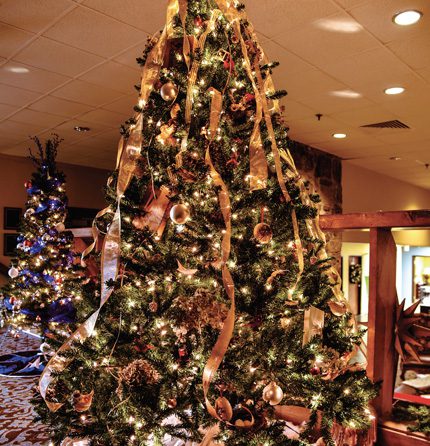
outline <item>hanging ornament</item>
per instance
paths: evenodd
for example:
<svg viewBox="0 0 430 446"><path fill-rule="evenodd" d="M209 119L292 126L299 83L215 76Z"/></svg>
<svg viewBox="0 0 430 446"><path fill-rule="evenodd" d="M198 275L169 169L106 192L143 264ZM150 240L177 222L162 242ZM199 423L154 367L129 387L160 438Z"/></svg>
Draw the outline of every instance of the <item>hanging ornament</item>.
<svg viewBox="0 0 430 446"><path fill-rule="evenodd" d="M149 303L149 310L154 313L155 312L158 310L158 305L156 301L153 301Z"/></svg>
<svg viewBox="0 0 430 446"><path fill-rule="evenodd" d="M282 389L273 381L263 389L263 400L267 402L271 405L275 405L279 404L282 400L284 396Z"/></svg>
<svg viewBox="0 0 430 446"><path fill-rule="evenodd" d="M320 375L321 373L321 368L315 365L310 369L310 374L314 376Z"/></svg>
<svg viewBox="0 0 430 446"><path fill-rule="evenodd" d="M171 409L172 409L176 408L177 404L177 402L176 398L172 398L167 401L167 406Z"/></svg>
<svg viewBox="0 0 430 446"><path fill-rule="evenodd" d="M9 269L8 274L12 279L16 278L19 274L19 270L13 266Z"/></svg>
<svg viewBox="0 0 430 446"><path fill-rule="evenodd" d="M195 26L201 28L203 24L203 20L200 16L196 16L194 20L194 24Z"/></svg>
<svg viewBox="0 0 430 446"><path fill-rule="evenodd" d="M24 183L24 186L26 189L30 189L32 186L32 182L30 181L28 181Z"/></svg>
<svg viewBox="0 0 430 446"><path fill-rule="evenodd" d="M272 240L273 234L271 227L268 224L264 223L264 213L265 211L263 206L260 211L261 215L261 222L254 227L253 234L257 241L262 244L267 244Z"/></svg>
<svg viewBox="0 0 430 446"><path fill-rule="evenodd" d="M174 101L178 94L178 89L176 85L171 82L168 82L162 86L160 90L160 94L163 99L167 102L169 102Z"/></svg>
<svg viewBox="0 0 430 446"><path fill-rule="evenodd" d="M170 146L175 146L177 145L177 141L175 137L172 135L174 134L176 130L176 126L174 124L170 125L165 124L160 127L160 133L156 138L156 139L160 144Z"/></svg>
<svg viewBox="0 0 430 446"><path fill-rule="evenodd" d="M94 390L93 390L88 394L83 394L82 395L80 391L75 391L72 396L73 399L72 404L75 411L79 412L83 412L88 411L92 403L93 396L94 394Z"/></svg>
<svg viewBox="0 0 430 446"><path fill-rule="evenodd" d="M24 218L28 218L29 217L35 213L35 209L33 208L28 208L25 212L24 214Z"/></svg>
<svg viewBox="0 0 430 446"><path fill-rule="evenodd" d="M265 223L258 223L254 228L253 234L257 241L261 243L262 244L267 244L272 240L273 234L271 227L267 224Z"/></svg>
<svg viewBox="0 0 430 446"><path fill-rule="evenodd" d="M180 225L184 224L188 221L190 217L190 213L188 208L184 205L183 204L180 204L173 206L170 211L170 217L172 221L176 224Z"/></svg>
<svg viewBox="0 0 430 446"><path fill-rule="evenodd" d="M232 419L233 415L233 410L231 405L227 398L223 397L218 397L215 403L215 408L216 412L223 422L224 421L229 421Z"/></svg>
<svg viewBox="0 0 430 446"><path fill-rule="evenodd" d="M63 232L65 229L65 227L64 223L61 222L55 225L55 229L59 232Z"/></svg>

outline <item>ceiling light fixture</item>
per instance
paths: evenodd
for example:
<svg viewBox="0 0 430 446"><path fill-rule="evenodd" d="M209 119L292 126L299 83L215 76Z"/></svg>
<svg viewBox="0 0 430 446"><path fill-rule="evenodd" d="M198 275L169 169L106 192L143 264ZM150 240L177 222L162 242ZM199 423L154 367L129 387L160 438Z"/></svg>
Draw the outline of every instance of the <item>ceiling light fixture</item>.
<svg viewBox="0 0 430 446"><path fill-rule="evenodd" d="M401 158L397 156L393 156L389 158L389 160L396 161L402 160L401 159Z"/></svg>
<svg viewBox="0 0 430 446"><path fill-rule="evenodd" d="M6 69L11 72L14 73L18 74L22 74L29 73L30 70L24 67L19 67L13 66L11 67L7 67Z"/></svg>
<svg viewBox="0 0 430 446"><path fill-rule="evenodd" d="M80 132L89 132L91 129L89 127L79 126L75 126L74 129L75 131Z"/></svg>
<svg viewBox="0 0 430 446"><path fill-rule="evenodd" d="M338 139L342 139L346 138L347 135L344 133L334 133L332 136L333 138Z"/></svg>
<svg viewBox="0 0 430 446"><path fill-rule="evenodd" d="M346 90L338 90L330 92L330 95L343 98L359 98L363 96L359 93L352 90L344 89Z"/></svg>
<svg viewBox="0 0 430 446"><path fill-rule="evenodd" d="M398 25L403 26L407 26L412 25L416 23L420 20L423 15L424 14L420 11L414 10L408 10L398 13L393 16L393 22Z"/></svg>
<svg viewBox="0 0 430 446"><path fill-rule="evenodd" d="M391 87L384 90L384 93L388 95L397 95L402 93L406 90L405 89L404 87Z"/></svg>

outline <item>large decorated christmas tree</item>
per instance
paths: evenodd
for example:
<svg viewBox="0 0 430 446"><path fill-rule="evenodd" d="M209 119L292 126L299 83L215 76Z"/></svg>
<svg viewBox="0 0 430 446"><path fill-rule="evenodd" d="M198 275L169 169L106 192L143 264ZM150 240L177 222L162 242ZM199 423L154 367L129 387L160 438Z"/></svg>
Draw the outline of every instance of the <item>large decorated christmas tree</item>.
<svg viewBox="0 0 430 446"><path fill-rule="evenodd" d="M65 190L65 176L58 168L56 162L57 148L61 141L56 134L43 145L38 138L33 138L37 148L37 154L30 153L30 157L37 168L30 181L26 182L27 198L24 215L22 220L16 253L16 258L12 260L12 266L8 272L12 280L3 292L14 310L14 314L11 322L17 331L34 323L44 330L49 329L54 330L56 324L68 323L74 320L73 300L80 297L81 279L74 262L75 258L72 248L74 235L69 231L65 231L65 223L67 208L67 198Z"/></svg>
<svg viewBox="0 0 430 446"><path fill-rule="evenodd" d="M54 356L40 381L40 391L48 406L40 402L38 409L44 421L51 425L55 444L73 444L74 440L93 445L168 445L220 443L229 446L256 446L333 443L353 432L356 438L364 438L370 419L368 403L376 394L361 365L354 358L361 340L340 290L339 276L325 250L325 238L318 225L318 196L308 191L288 151L288 140L278 101L286 92L275 89L270 75L276 64L268 62L240 3L223 0L169 0L166 28L151 40L138 62L144 67L134 116L124 125L117 168L108 184L109 207L100 212L95 229L104 232L100 306Z"/></svg>

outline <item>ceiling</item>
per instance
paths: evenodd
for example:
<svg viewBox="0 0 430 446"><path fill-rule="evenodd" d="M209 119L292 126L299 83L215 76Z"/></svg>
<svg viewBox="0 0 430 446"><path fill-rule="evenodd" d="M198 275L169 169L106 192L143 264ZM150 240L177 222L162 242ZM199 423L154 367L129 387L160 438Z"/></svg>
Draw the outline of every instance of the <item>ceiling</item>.
<svg viewBox="0 0 430 446"><path fill-rule="evenodd" d="M430 170L424 166L430 159L430 0L245 0L249 17L258 32L269 59L282 62L274 76L277 88L287 88L286 117L292 138L337 155L355 164L430 190ZM59 157L62 162L112 169L114 165L120 124L131 115L137 97L133 85L139 82L139 68L134 59L141 54L148 36L163 26L167 0L0 0L0 153L25 156L29 135L47 136L54 131L65 139ZM400 27L392 23L392 15L405 9L416 9L425 13L420 23L407 27ZM362 125L398 119L411 129L365 129ZM406 87L405 93L397 96L386 96L383 89L398 85ZM74 131L74 126L86 126L92 129L87 134ZM331 135L336 132L347 133L347 139L335 140ZM323 115L319 122L315 116L318 112ZM389 157L401 157L395 162Z"/></svg>

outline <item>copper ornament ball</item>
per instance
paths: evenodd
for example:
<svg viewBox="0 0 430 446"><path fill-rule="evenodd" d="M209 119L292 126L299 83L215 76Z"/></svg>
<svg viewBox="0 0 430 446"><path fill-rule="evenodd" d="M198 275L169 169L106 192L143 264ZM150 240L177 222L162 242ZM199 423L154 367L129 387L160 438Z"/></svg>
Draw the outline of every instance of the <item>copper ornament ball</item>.
<svg viewBox="0 0 430 446"><path fill-rule="evenodd" d="M160 94L163 99L167 102L171 102L172 101L176 98L178 93L178 89L176 85L171 82L168 82L162 86L160 90Z"/></svg>
<svg viewBox="0 0 430 446"><path fill-rule="evenodd" d="M167 401L167 406L171 409L172 409L176 408L177 404L177 402L176 398L172 398Z"/></svg>
<svg viewBox="0 0 430 446"><path fill-rule="evenodd" d="M253 234L257 241L261 243L262 244L266 244L270 242L272 240L273 234L271 227L268 224L264 223L258 223L254 228Z"/></svg>
<svg viewBox="0 0 430 446"><path fill-rule="evenodd" d="M180 225L184 224L188 221L190 217L190 213L188 208L184 205L183 204L179 204L172 207L170 213L170 217L172 221L176 224Z"/></svg>
<svg viewBox="0 0 430 446"><path fill-rule="evenodd" d="M282 389L273 381L263 389L263 400L267 402L271 405L275 405L279 404L282 400L284 396Z"/></svg>

